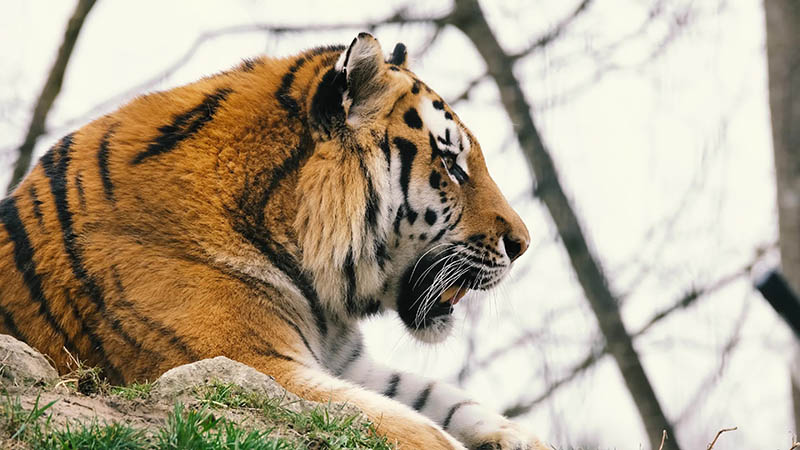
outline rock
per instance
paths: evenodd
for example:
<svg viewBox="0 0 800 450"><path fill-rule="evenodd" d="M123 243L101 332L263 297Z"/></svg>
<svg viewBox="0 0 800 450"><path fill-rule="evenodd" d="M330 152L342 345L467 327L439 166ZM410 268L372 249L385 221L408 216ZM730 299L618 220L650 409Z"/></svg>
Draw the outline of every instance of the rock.
<svg viewBox="0 0 800 450"><path fill-rule="evenodd" d="M246 390L264 394L270 397L285 397L291 401L298 398L284 390L273 378L258 371L246 365L222 356L218 356L173 368L163 374L155 383L153 394L164 397L175 397L192 392L196 386L210 383L216 381L224 383L232 383L241 387Z"/></svg>
<svg viewBox="0 0 800 450"><path fill-rule="evenodd" d="M14 386L38 384L47 384L58 380L58 373L48 362L43 355L24 343L10 336L0 334L0 384Z"/></svg>
<svg viewBox="0 0 800 450"><path fill-rule="evenodd" d="M311 410L321 405L317 403L305 400L287 391L271 377L258 371L251 367L223 356L219 356L172 368L163 374L156 382L151 394L155 397L172 401L180 397L191 397L194 393L196 387L214 382L231 383L251 392L265 395L270 398L280 398L283 407L296 411ZM336 403L324 405L330 412L347 416L363 414L360 410L353 405Z"/></svg>

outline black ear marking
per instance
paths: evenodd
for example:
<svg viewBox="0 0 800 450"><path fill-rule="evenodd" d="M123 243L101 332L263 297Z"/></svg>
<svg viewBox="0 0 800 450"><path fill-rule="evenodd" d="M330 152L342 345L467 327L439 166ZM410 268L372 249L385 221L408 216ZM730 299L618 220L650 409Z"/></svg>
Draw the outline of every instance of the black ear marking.
<svg viewBox="0 0 800 450"><path fill-rule="evenodd" d="M346 88L346 80L344 75L331 67L323 76L318 84L317 89L312 98L311 108L309 113L313 123L323 130L329 137L333 129L344 124L345 120L345 113L342 103L344 92Z"/></svg>
<svg viewBox="0 0 800 450"><path fill-rule="evenodd" d="M387 62L398 66L405 67L407 60L407 51L406 46L402 43L397 43L388 61Z"/></svg>

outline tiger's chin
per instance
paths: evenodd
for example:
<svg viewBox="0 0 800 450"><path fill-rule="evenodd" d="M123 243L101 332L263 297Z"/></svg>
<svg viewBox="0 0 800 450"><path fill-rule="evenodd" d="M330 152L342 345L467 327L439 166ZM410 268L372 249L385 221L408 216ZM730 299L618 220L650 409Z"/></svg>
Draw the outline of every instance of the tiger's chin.
<svg viewBox="0 0 800 450"><path fill-rule="evenodd" d="M425 257L407 269L401 279L396 306L398 314L411 335L417 340L427 343L437 343L446 339L452 332L454 321L453 313L461 299L471 290L467 287L476 285L474 270L459 270L447 264L451 259L445 254Z"/></svg>

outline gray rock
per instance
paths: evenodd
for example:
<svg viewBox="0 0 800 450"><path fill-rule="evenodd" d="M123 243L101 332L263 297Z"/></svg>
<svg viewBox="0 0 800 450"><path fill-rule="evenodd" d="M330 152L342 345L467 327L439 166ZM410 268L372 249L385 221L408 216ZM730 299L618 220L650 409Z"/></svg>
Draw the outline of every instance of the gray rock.
<svg viewBox="0 0 800 450"><path fill-rule="evenodd" d="M172 401L182 397L192 397L197 387L214 382L231 383L249 391L280 399L283 407L296 411L310 410L321 405L317 403L305 400L287 391L271 377L258 371L251 367L223 356L219 356L172 368L166 372L156 381L151 395ZM362 414L360 410L353 405L336 403L324 405L330 412L349 416Z"/></svg>
<svg viewBox="0 0 800 450"><path fill-rule="evenodd" d="M155 383L153 394L163 397L177 397L192 392L197 386L214 382L232 383L241 387L246 390L263 394L273 397L285 397L290 401L297 400L296 396L286 391L271 377L260 372L246 365L222 356L218 356L173 368L163 374Z"/></svg>
<svg viewBox="0 0 800 450"><path fill-rule="evenodd" d="M58 373L48 362L43 355L24 343L10 336L0 334L0 383L6 386L18 386L42 383L51 383L58 380Z"/></svg>

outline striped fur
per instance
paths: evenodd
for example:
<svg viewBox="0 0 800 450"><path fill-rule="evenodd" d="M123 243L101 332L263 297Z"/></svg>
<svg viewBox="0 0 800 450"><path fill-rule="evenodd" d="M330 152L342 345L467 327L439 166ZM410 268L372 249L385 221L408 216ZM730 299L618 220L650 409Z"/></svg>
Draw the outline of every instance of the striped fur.
<svg viewBox="0 0 800 450"><path fill-rule="evenodd" d="M451 327L453 306L466 289L483 290L496 285L528 244L528 232L489 176L476 140L441 99L405 67L406 49L400 43L386 62L377 40L362 32L350 46L319 47L285 59L250 59L238 68L175 89L143 96L59 140L0 207L0 331L16 336L48 355L62 372L69 368L69 353L91 365L100 366L113 383L152 380L173 366L223 354L271 375L291 391L314 401L352 401L376 422L378 430L405 448L537 448L538 442L501 417L483 409L461 392L444 384L378 366L368 359L357 323L364 316L395 309L414 337L431 342L442 340Z"/></svg>

